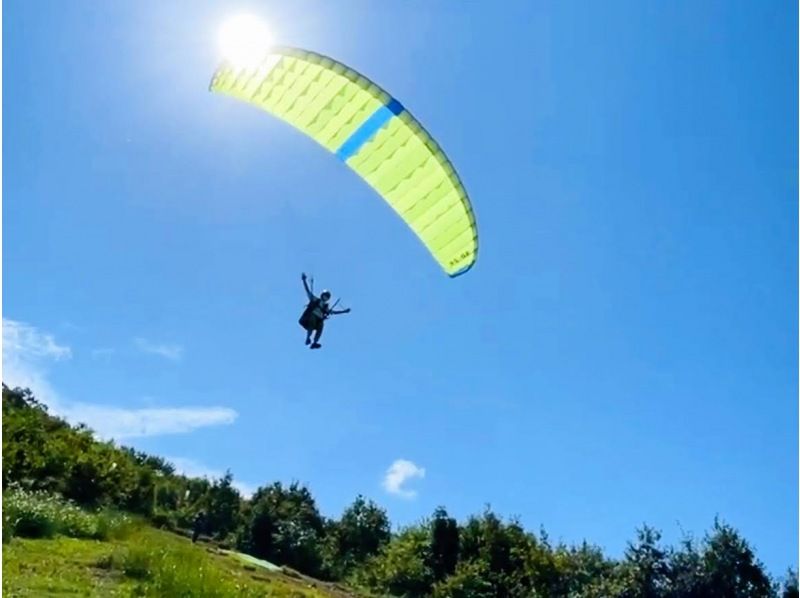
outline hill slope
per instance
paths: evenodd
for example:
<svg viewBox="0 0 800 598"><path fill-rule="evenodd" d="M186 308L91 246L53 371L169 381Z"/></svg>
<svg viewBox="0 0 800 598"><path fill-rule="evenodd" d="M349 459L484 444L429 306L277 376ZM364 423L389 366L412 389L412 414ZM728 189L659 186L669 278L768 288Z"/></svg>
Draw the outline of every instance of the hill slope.
<svg viewBox="0 0 800 598"><path fill-rule="evenodd" d="M3 547L3 596L45 596L69 594L102 597L179 595L184 596L272 596L276 598L357 598L354 594L339 586L323 583L287 570L271 571L239 559L236 553L226 553L208 545L194 545L188 540L171 533L145 527L123 540L100 541L62 537L51 539L33 539L15 538Z"/></svg>

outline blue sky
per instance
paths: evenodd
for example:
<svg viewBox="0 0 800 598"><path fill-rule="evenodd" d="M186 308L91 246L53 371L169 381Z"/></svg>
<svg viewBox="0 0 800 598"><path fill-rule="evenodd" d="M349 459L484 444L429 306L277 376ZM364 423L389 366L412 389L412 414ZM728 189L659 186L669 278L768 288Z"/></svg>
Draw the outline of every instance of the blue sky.
<svg viewBox="0 0 800 598"><path fill-rule="evenodd" d="M619 556L638 525L648 522L674 541L683 529L700 535L718 514L741 530L775 574L797 560L797 269L797 7L789 2L400 2L38 2L6 3L3 18L3 260L4 380L29 383L58 410L141 449L173 458L188 472L232 472L246 486L297 479L309 484L324 513L335 516L360 492L381 502L397 525L414 521L443 504L460 519L490 503L495 510L571 543L587 538ZM455 163L474 203L482 243L477 266L461 279L448 280L410 232L359 178L307 138L262 112L206 91L217 60L216 29L225 17L241 10L256 12L268 22L280 42L329 54L376 80L420 119ZM327 327L322 351L308 352L297 319L304 303L299 272L310 272L354 310Z"/></svg>

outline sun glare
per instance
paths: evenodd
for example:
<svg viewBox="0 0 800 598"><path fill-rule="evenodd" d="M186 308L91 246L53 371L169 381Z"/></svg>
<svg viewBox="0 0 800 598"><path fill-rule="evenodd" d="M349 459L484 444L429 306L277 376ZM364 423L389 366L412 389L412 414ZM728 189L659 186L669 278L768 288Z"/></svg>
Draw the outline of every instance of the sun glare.
<svg viewBox="0 0 800 598"><path fill-rule="evenodd" d="M219 33L219 43L222 56L234 66L240 68L254 68L261 62L268 53L273 43L272 35L265 23L253 15L247 14L241 14L230 18L223 23Z"/></svg>

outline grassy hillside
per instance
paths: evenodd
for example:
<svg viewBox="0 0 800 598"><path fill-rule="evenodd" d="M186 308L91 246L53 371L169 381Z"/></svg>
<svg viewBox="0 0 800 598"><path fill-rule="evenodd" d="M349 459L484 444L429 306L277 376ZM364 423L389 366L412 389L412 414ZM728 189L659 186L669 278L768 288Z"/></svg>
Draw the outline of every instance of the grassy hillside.
<svg viewBox="0 0 800 598"><path fill-rule="evenodd" d="M48 539L15 538L3 548L3 596L50 596L67 594L98 597L135 596L267 596L278 598L348 598L356 596L337 586L316 581L291 572L274 572L243 561L234 553L225 553L210 545L202 544L193 545L189 540L168 532L142 527L124 539L104 541L63 537Z"/></svg>

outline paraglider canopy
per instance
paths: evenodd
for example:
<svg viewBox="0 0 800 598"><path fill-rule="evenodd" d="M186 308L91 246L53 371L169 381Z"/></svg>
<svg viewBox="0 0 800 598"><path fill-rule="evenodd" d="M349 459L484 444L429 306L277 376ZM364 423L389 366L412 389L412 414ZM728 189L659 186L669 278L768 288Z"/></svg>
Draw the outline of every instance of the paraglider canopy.
<svg viewBox="0 0 800 598"><path fill-rule="evenodd" d="M477 257L478 237L475 217L466 191L453 165L433 138L399 101L358 72L328 57L310 51L287 47L272 47L258 64L246 65L224 62L215 73L210 85L211 91L231 96L260 108L285 121L310 137L345 163L378 193L414 232L445 272L452 277L461 275L472 267Z"/></svg>

